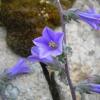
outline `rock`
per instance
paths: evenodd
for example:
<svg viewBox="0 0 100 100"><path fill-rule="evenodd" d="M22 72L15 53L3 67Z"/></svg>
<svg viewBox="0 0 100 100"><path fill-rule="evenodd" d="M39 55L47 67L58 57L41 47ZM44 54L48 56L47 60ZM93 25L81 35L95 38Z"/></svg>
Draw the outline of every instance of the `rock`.
<svg viewBox="0 0 100 100"><path fill-rule="evenodd" d="M34 63L36 64L31 64L31 67L33 71L32 73L28 75L29 74L25 75L19 76L14 80L11 83L16 87L12 87L12 86L10 83L5 92L5 95L9 97L9 96L11 97L12 95L13 99L11 100L52 100L52 97L50 92L49 89L47 82L44 76L41 68L39 64L40 63ZM12 52L8 47L5 40L6 34L6 32L4 28L0 27L0 72L1 72L6 68L11 67L17 62L20 57L16 55L13 53Z"/></svg>
<svg viewBox="0 0 100 100"><path fill-rule="evenodd" d="M72 100L72 99L69 87L66 80L66 83L62 81L61 80L60 76L59 75L55 73L55 79L59 93L60 96L60 100ZM81 100L81 97L79 93L77 92L76 91L77 100Z"/></svg>
<svg viewBox="0 0 100 100"><path fill-rule="evenodd" d="M88 75L99 74L99 61L100 57L99 53L100 47L99 43L100 39L100 35L99 31L94 30L86 23L82 21L79 22L81 23L79 23L72 21L66 25L66 30L68 45L69 46L72 48L72 55L68 55L69 65L71 73L74 73L76 71L82 74L83 73L87 75L88 77ZM80 0L76 0L75 5L74 3L73 8L78 8L84 10L86 10L88 7L89 2L90 4L89 0L85 0L81 1ZM99 5L97 1L93 1L91 2L96 9L99 14L100 8L99 10ZM61 28L59 28L55 30L60 31L61 31ZM77 77L77 78L80 77L78 74ZM82 76L83 77L85 75ZM83 79L85 78L83 78L81 78Z"/></svg>
<svg viewBox="0 0 100 100"><path fill-rule="evenodd" d="M40 68L39 64L35 64L31 66L34 68L32 69L34 69L32 74L30 75L25 76L25 75L21 77L20 77L13 81L13 85L17 87L20 91L20 93L18 97L18 100L52 100L52 99L49 89L48 85L43 74L41 67Z"/></svg>
<svg viewBox="0 0 100 100"><path fill-rule="evenodd" d="M75 22L72 22L67 26L68 32L69 45L72 47L72 51L73 53L70 59L71 59L72 68L74 67L72 66L76 63L80 64L80 69L82 69L82 71L87 73L87 77L88 75L99 74L98 70L99 68L99 61L98 61L100 58L99 51L100 47L99 42L100 44L99 40L100 38L99 31L94 30L86 23L82 21L81 20L79 24ZM89 0L83 0L82 2L79 0L77 0L74 6L75 7L79 8L83 10L87 9L90 4L94 6L98 14L100 11L100 7L98 6L100 6L98 2L96 1L89 2L91 1ZM69 27L72 27L70 30Z"/></svg>
<svg viewBox="0 0 100 100"><path fill-rule="evenodd" d="M87 79L88 76L93 75L95 74L100 75L100 42L100 31L93 30L88 24L82 21L79 23L72 21L66 25L66 30L68 45L69 46L72 48L72 55L68 55L69 66L71 78L74 85L79 84L77 83L83 80ZM100 12L100 6L98 2L99 1L83 0L76 0L76 1L73 6L73 8L78 8L82 10L86 10L91 3L95 8L98 13ZM68 86L58 77L60 76L56 76L55 78L56 82L58 85L59 92L61 96L62 99L60 100L71 100L71 96L68 95L70 94ZM100 96L95 94L94 95L88 94L90 95L85 94L85 96L86 100L100 100ZM77 93L77 100L81 100L80 97L79 93ZM57 31L61 31L61 28L59 28L55 30Z"/></svg>
<svg viewBox="0 0 100 100"><path fill-rule="evenodd" d="M85 100L100 100L100 94L91 94L93 95L87 94L85 98Z"/></svg>

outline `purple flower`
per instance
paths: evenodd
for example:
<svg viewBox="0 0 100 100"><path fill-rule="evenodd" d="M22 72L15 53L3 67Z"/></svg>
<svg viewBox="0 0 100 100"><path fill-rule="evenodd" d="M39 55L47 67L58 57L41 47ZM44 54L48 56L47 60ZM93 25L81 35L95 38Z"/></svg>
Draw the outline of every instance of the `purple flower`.
<svg viewBox="0 0 100 100"><path fill-rule="evenodd" d="M87 23L93 28L96 30L100 30L100 14L98 14L96 13L94 8L91 8L87 11L83 12L79 10L76 10L76 14L79 18Z"/></svg>
<svg viewBox="0 0 100 100"><path fill-rule="evenodd" d="M90 84L89 83L90 91L98 93L100 93L100 84Z"/></svg>
<svg viewBox="0 0 100 100"><path fill-rule="evenodd" d="M20 59L17 63L17 64L13 66L13 67L8 69L6 72L8 75L8 77L12 77L20 74L25 74L30 73L30 69L28 65L25 63L25 59Z"/></svg>
<svg viewBox="0 0 100 100"><path fill-rule="evenodd" d="M40 58L39 55L39 48L37 46L33 46L35 47L32 47L31 51L32 55L30 55L27 59L33 62L37 62L37 61L46 63L50 63L53 62L53 58L50 56L49 56L45 58Z"/></svg>
<svg viewBox="0 0 100 100"><path fill-rule="evenodd" d="M59 32L55 32L51 29L49 27L45 27L42 33L42 36L37 38L33 40L34 44L39 47L39 52L40 50L39 54L40 58L44 58L50 56L56 56L61 54L62 52L62 45L64 34L65 33Z"/></svg>

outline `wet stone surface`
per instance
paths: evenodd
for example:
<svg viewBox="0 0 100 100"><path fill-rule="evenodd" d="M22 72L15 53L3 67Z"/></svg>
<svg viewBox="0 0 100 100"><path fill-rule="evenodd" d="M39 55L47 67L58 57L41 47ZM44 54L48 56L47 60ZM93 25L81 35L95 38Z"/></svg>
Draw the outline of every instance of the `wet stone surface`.
<svg viewBox="0 0 100 100"><path fill-rule="evenodd" d="M1 21L7 29L7 38L6 38L8 46L17 54L21 55L22 56L28 56L30 53L30 49L33 45L32 40L33 39L37 37L41 36L42 29L46 26L48 26L52 28L54 28L60 25L60 20L59 16L58 11L54 5L48 0L19 0L21 1L15 0L1 0L1 6L0 19ZM75 0L61 0L61 2L65 9L66 8L70 8Z"/></svg>

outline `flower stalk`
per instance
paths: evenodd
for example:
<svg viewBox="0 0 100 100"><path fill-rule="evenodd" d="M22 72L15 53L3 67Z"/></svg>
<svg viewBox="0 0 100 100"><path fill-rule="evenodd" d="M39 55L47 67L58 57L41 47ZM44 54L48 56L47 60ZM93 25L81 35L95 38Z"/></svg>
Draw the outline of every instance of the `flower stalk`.
<svg viewBox="0 0 100 100"><path fill-rule="evenodd" d="M63 10L59 0L54 0L56 1L56 5L58 9L60 17L61 22L62 30L64 33L64 42L66 45L66 36L65 32L66 34L65 29L65 24L63 16Z"/></svg>
<svg viewBox="0 0 100 100"><path fill-rule="evenodd" d="M67 77L68 83L71 91L72 99L75 100L76 100L75 88L74 90L74 88L71 80L70 75L68 64L67 54L65 52L65 62L66 60L65 66L65 70ZM59 0L56 0L56 4L60 15L61 24L62 28L62 30L64 33L64 45L66 45L67 44L66 39L66 35L65 24L63 16L63 9Z"/></svg>

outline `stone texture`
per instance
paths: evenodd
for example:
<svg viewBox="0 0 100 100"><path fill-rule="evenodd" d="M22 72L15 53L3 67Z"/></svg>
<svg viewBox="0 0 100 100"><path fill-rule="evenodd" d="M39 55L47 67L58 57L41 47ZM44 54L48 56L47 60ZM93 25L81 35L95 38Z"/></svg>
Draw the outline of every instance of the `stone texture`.
<svg viewBox="0 0 100 100"><path fill-rule="evenodd" d="M85 99L88 100L100 100L100 94L94 94L90 95L85 95Z"/></svg>
<svg viewBox="0 0 100 100"><path fill-rule="evenodd" d="M99 56L100 47L99 42L100 44L100 35L99 31L94 30L86 23L82 21L79 22L81 23L79 23L72 21L66 25L66 29L68 45L69 46L72 48L72 55L70 55L68 56L69 64L72 76L76 77L74 79L78 80L79 76L80 78L82 74L82 79L84 79L85 73L88 77L88 75L95 74L99 74L99 64L100 54ZM73 8L78 8L83 10L87 9L89 4L90 4L89 0L76 0L75 5L74 3ZM99 12L100 10L98 2L94 0L94 1L91 2L96 9L99 14ZM61 28L59 28L55 30L60 31L61 31ZM72 75L76 73L78 75ZM78 74L75 72L79 72L79 74Z"/></svg>
<svg viewBox="0 0 100 100"><path fill-rule="evenodd" d="M40 67L39 64L34 64L33 66L34 68L33 73L30 75L26 75L25 77L25 75L22 77L18 78L15 80L13 82L14 85L18 87L17 88L20 90L20 93L17 100L52 100L52 97L51 97L49 89L44 76Z"/></svg>
<svg viewBox="0 0 100 100"><path fill-rule="evenodd" d="M36 64L31 64L31 67L33 71L31 74L27 75L23 75L18 77L14 80L12 82L13 85L16 86L19 91L18 92L15 87L14 89L10 84L6 91L6 93L5 91L6 95L10 95L8 94L9 92L11 96L12 95L18 98L16 99L16 98L12 100L53 100L52 99L49 89L48 85L44 76L41 68L39 64L40 63L34 63ZM13 66L18 60L20 57L16 55L13 53L12 52L8 47L6 44L5 38L6 36L6 32L4 28L0 27L0 72L1 72L6 68Z"/></svg>
<svg viewBox="0 0 100 100"><path fill-rule="evenodd" d="M68 42L72 49L72 53L73 52L71 57L70 57L72 68L73 70L73 65L75 66L77 63L77 67L80 68L78 69L83 71L81 72L80 73L81 76L82 72L86 74L87 76L93 74L100 74L98 73L99 67L99 61L100 57L99 53L100 47L99 43L100 35L99 31L93 30L89 25L82 21L79 22L81 23L77 23L72 21L66 28L67 30L68 28ZM76 7L80 9L84 10L88 8L88 5L93 5L98 13L100 12L100 7L98 6L100 6L96 0L95 0L91 2L90 1L92 0L82 0L84 1L77 0L74 6L72 7ZM78 75L80 77L78 74L77 77L78 79ZM70 26L71 28L71 29L69 28Z"/></svg>
<svg viewBox="0 0 100 100"><path fill-rule="evenodd" d="M69 46L72 48L72 55L68 55L69 64L70 70L71 78L75 86L78 82L79 82L87 78L88 76L96 74L99 75L100 73L100 40L100 31L93 30L88 24L82 21L79 23L72 21L66 25L66 30L68 45ZM100 7L99 3L95 0L76 0L75 5L74 3L73 8L78 8L82 10L86 10L87 9L89 5L93 5L98 13L100 13ZM59 78L59 76L56 76L55 78L58 85L59 92L61 96L61 100L71 100L71 96L69 96L70 94L68 86L63 83ZM86 100L100 100L100 95L92 94L89 95L85 94L85 96ZM79 93L77 93L77 100L81 100ZM58 28L55 30L60 31L61 31L61 28Z"/></svg>

